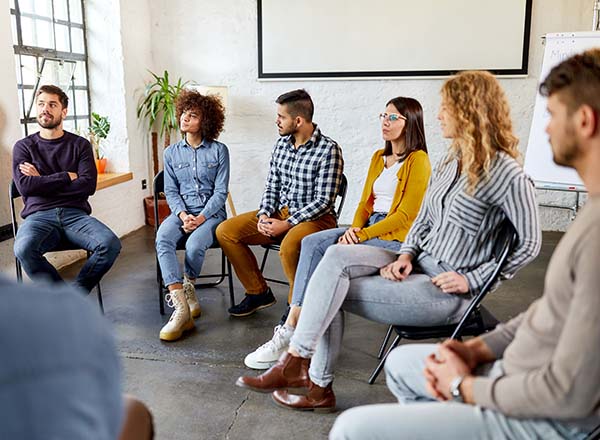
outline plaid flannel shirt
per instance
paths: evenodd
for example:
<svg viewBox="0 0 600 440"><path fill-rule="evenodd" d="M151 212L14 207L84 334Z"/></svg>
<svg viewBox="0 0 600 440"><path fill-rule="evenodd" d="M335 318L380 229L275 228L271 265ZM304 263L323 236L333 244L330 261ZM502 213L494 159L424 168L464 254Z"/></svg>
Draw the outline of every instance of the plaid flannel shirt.
<svg viewBox="0 0 600 440"><path fill-rule="evenodd" d="M294 225L302 222L316 219L327 213L334 213L334 204L341 183L343 170L343 161L341 149L337 143L321 133L320 129L316 125L310 140L297 148L294 147L292 135L279 138L273 149L264 193L259 208L258 216L265 214L270 216L277 210L287 205L290 216L287 221Z"/></svg>

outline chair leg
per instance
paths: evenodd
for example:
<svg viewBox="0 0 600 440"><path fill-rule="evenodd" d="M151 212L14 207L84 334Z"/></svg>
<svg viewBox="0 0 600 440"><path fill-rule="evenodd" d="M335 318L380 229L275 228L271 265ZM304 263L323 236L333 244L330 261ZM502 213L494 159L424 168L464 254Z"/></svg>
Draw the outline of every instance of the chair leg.
<svg viewBox="0 0 600 440"><path fill-rule="evenodd" d="M385 336L383 341L382 342L379 352L377 356L377 359L381 359L385 351L387 344L388 343L392 333L393 329L393 325L390 325Z"/></svg>
<svg viewBox="0 0 600 440"><path fill-rule="evenodd" d="M263 273L265 268L269 250L268 248L265 248L265 251L263 255L262 261L260 267L260 272Z"/></svg>
<svg viewBox="0 0 600 440"><path fill-rule="evenodd" d="M104 310L103 303L102 295L100 283L99 282L96 286L97 292L97 297L98 301L101 311L102 314L104 314Z"/></svg>
<svg viewBox="0 0 600 440"><path fill-rule="evenodd" d="M226 259L227 269L228 282L229 286L230 302L232 308L235 304L234 290L233 283L233 273L231 264L229 260L230 259Z"/></svg>
<svg viewBox="0 0 600 440"><path fill-rule="evenodd" d="M387 351L371 375L368 381L369 384L373 384L382 370L388 355L399 343L400 339L400 335L397 335L396 337Z"/></svg>
<svg viewBox="0 0 600 440"><path fill-rule="evenodd" d="M162 276L159 262L157 257L156 261L157 273L157 286L158 294L159 306L160 314L163 315L165 314L163 297L163 293Z"/></svg>
<svg viewBox="0 0 600 440"><path fill-rule="evenodd" d="M20 261L15 256L15 264L17 281L20 282L22 282L22 267Z"/></svg>

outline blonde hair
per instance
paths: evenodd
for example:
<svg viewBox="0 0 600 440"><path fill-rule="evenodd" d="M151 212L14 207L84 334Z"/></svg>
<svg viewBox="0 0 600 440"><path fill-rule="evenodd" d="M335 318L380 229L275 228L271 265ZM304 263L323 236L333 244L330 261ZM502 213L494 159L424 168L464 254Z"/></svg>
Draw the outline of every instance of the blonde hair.
<svg viewBox="0 0 600 440"><path fill-rule="evenodd" d="M464 71L448 79L442 87L441 93L443 102L454 121L456 132L450 148L450 157L455 156L461 159L461 171L467 174L467 191L472 194L479 180L488 178L492 161L496 156L497 152L502 151L515 159L520 156L517 148L518 140L513 131L509 107L505 94L496 78L490 72L480 71Z"/></svg>

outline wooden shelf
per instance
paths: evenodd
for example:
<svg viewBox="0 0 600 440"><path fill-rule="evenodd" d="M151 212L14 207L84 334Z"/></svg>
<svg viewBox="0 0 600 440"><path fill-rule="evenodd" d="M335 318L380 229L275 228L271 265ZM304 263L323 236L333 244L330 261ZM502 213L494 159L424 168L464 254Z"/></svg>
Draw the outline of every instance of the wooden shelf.
<svg viewBox="0 0 600 440"><path fill-rule="evenodd" d="M98 190L113 186L133 179L133 175L131 171L126 173L108 173L98 174L96 190Z"/></svg>

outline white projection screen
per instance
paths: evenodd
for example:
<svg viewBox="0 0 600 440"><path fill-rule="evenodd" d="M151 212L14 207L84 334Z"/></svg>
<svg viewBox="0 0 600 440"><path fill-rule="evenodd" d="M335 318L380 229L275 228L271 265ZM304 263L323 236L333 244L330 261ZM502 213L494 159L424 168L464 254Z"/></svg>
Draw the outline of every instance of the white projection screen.
<svg viewBox="0 0 600 440"><path fill-rule="evenodd" d="M500 75L527 75L527 66L532 0L258 0L258 63L259 79L291 78L445 76L460 70L473 69L485 69Z"/></svg>

